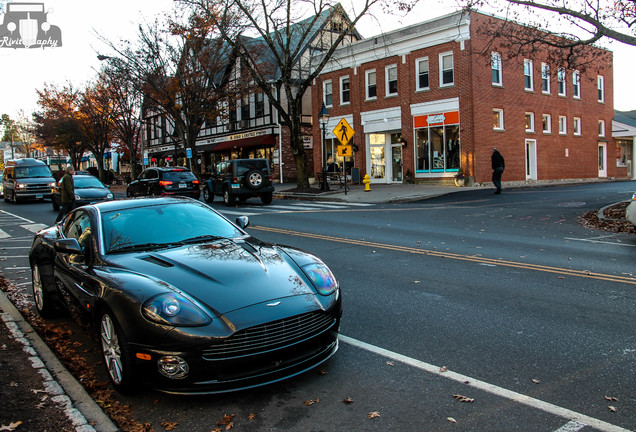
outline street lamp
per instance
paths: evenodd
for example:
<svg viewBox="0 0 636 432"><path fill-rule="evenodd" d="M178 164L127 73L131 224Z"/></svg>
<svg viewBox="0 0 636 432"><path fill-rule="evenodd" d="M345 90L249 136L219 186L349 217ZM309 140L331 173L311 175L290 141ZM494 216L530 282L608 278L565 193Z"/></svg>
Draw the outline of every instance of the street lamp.
<svg viewBox="0 0 636 432"><path fill-rule="evenodd" d="M329 187L326 176L326 169L325 148L326 142L325 138L326 132L326 126L329 120L329 114L323 101L321 109L318 116L320 124L322 128L322 177L321 190L325 191L329 190Z"/></svg>

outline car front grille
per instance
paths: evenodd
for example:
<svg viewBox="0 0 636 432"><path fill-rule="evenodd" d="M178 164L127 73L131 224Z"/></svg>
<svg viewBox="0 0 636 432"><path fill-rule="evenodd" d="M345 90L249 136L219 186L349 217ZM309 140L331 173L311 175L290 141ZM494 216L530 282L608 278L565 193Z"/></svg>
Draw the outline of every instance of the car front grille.
<svg viewBox="0 0 636 432"><path fill-rule="evenodd" d="M17 194L51 194L51 188L50 184L46 183L40 184L27 184L26 187L16 188Z"/></svg>
<svg viewBox="0 0 636 432"><path fill-rule="evenodd" d="M336 320L333 316L320 312L313 312L264 324L239 331L221 342L203 350L203 359L208 360L222 360L261 353L288 346L322 334L334 325Z"/></svg>

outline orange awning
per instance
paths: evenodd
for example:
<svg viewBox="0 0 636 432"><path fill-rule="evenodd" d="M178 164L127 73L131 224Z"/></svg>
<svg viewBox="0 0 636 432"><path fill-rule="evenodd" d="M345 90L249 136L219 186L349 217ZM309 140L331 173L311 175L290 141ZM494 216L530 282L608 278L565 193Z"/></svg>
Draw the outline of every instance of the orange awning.
<svg viewBox="0 0 636 432"><path fill-rule="evenodd" d="M263 146L272 146L276 144L276 140L274 135L269 134L261 136L245 138L241 139L222 142L212 148L213 152L227 150L237 148L243 148Z"/></svg>

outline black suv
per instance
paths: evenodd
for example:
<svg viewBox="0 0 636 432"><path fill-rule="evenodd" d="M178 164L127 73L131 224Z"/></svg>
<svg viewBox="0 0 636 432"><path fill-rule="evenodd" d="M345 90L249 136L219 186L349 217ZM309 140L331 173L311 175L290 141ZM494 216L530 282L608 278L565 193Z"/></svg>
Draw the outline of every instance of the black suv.
<svg viewBox="0 0 636 432"><path fill-rule="evenodd" d="M134 180L128 186L126 191L127 197L144 196L155 196L178 195L188 196L195 199L199 199L200 195L200 183L196 176L189 170L185 168L175 167L152 167L145 170Z"/></svg>
<svg viewBox="0 0 636 432"><path fill-rule="evenodd" d="M204 183L203 190L203 195L206 202L213 202L215 196L222 196L226 206L232 206L236 199L243 200L252 197L260 197L263 204L271 204L274 190L268 159L236 159L234 160L224 161L217 164L211 178Z"/></svg>

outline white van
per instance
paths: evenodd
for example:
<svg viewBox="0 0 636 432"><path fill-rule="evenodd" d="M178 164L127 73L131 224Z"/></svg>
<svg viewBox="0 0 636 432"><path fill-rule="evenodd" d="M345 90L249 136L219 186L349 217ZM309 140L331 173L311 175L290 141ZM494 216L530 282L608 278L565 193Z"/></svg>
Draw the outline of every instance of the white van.
<svg viewBox="0 0 636 432"><path fill-rule="evenodd" d="M17 203L18 201L32 199L50 199L52 196L52 190L55 186L55 180L50 169L44 162L31 158L25 158L21 159L9 160L5 163L5 167L2 179L4 196L5 202Z"/></svg>

